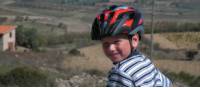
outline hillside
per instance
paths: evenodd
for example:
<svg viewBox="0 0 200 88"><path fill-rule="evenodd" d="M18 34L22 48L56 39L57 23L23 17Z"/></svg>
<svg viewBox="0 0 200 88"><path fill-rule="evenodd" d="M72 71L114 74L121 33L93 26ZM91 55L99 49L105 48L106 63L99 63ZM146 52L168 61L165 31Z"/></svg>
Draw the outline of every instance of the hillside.
<svg viewBox="0 0 200 88"><path fill-rule="evenodd" d="M90 37L91 26L95 16L105 7L109 0L5 0L0 0L0 24L16 25L21 26L21 30L36 30L38 35L31 39L35 39L37 44L41 44L35 50L27 45L17 45L17 52L0 52L0 86L10 86L13 82L11 77L10 85L7 79L2 81L5 75L14 69L20 67L33 67L48 73L46 75L48 79L53 79L52 86L74 87L77 86L105 86L106 82L107 73L113 65L111 61L104 55L100 42L92 41ZM177 82L181 84L175 86L194 86L199 85L200 71L200 21L199 17L200 13L200 0L156 0L155 11L154 49L152 61L164 74L170 75L175 83ZM138 0L134 3L122 3L127 5L135 6L140 9L143 14L144 12L145 26L145 37L140 48L148 57L150 56L151 38L151 5L152 7L151 0ZM25 42L32 35L21 31L19 35L27 34L20 40ZM122 4L117 1L124 1L122 0L110 0L115 3ZM187 78L186 82L182 80ZM14 84L12 86L20 86L15 84ZM183 78L183 79L179 79L175 77Z"/></svg>

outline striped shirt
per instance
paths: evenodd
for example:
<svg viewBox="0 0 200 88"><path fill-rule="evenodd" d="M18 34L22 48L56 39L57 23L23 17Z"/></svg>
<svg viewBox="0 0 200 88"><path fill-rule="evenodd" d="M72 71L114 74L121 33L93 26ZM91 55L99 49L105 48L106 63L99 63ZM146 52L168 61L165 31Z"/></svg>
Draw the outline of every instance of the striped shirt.
<svg viewBox="0 0 200 88"><path fill-rule="evenodd" d="M138 53L134 53L133 55L128 58L114 65L114 66L109 73L108 78L107 86L110 87L167 87L171 86L171 81L157 69L155 67L149 59L143 55Z"/></svg>

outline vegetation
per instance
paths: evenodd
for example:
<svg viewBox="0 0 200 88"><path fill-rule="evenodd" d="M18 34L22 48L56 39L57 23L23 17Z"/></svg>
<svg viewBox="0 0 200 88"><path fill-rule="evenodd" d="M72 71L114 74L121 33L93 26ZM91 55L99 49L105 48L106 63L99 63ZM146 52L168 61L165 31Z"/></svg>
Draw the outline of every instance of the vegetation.
<svg viewBox="0 0 200 88"><path fill-rule="evenodd" d="M16 41L17 45L23 46L29 48L30 48L34 50L38 50L39 47L43 44L44 44L44 40L43 42L40 36L39 36L36 29L34 28L24 28L23 25L19 25L16 30Z"/></svg>
<svg viewBox="0 0 200 88"><path fill-rule="evenodd" d="M80 51L76 49L73 49L69 51L69 54L72 55L77 56L81 56L82 55Z"/></svg>
<svg viewBox="0 0 200 88"><path fill-rule="evenodd" d="M174 22L160 21L162 22L158 22L154 23L156 24L155 26L154 33L164 33L168 32L166 33L173 32L199 32L200 30L200 23L189 23L185 22L187 23L182 23ZM147 33L151 33L151 28L150 23L145 23L145 32Z"/></svg>
<svg viewBox="0 0 200 88"><path fill-rule="evenodd" d="M194 49L198 49L198 45L200 42L200 35L199 37L200 32L185 32L179 33L181 32L177 33L163 33L162 35L167 39L173 43L176 44L177 47L180 48Z"/></svg>
<svg viewBox="0 0 200 88"><path fill-rule="evenodd" d="M200 86L200 76L193 76L187 73L183 72L178 73L170 72L165 72L168 77L172 80L174 81L172 82L177 81L179 81L184 83L191 87L196 87Z"/></svg>
<svg viewBox="0 0 200 88"><path fill-rule="evenodd" d="M33 68L27 67L18 67L14 69L9 72L5 73L7 74L0 75L0 86L12 86L27 87L36 86L34 87L39 86L53 86L52 83L52 81L50 80L48 80L48 78L47 74L44 73L39 70Z"/></svg>
<svg viewBox="0 0 200 88"><path fill-rule="evenodd" d="M66 47L79 48L86 46L91 45L95 43L95 41L92 41L90 38L90 37L89 33L76 33L70 32L72 33L66 33L63 35L54 35L51 33L47 33L45 37L44 35L46 42L47 40L47 45L45 46L53 46L61 44L66 44Z"/></svg>
<svg viewBox="0 0 200 88"><path fill-rule="evenodd" d="M200 43L198 43L197 48L199 51L200 49Z"/></svg>
<svg viewBox="0 0 200 88"><path fill-rule="evenodd" d="M61 23L57 26L65 29L54 30L52 31L48 30L44 31L46 29L43 29L43 31L38 29L26 27L22 25L19 25L16 30L16 39L17 45L26 47L34 50L38 50L40 47L44 47L53 46L61 44L67 44L66 48L67 47L76 46L71 48L79 48L81 47L90 45L96 43L90 39L90 34L88 33L72 33L74 32L68 33L67 28L67 26ZM62 31L60 30L65 30L64 33L60 34L56 32L60 31Z"/></svg>
<svg viewBox="0 0 200 88"><path fill-rule="evenodd" d="M198 52L199 51L186 51L186 57L190 58L187 60L193 60L196 54L197 56Z"/></svg>
<svg viewBox="0 0 200 88"><path fill-rule="evenodd" d="M92 75L102 76L106 76L107 75L103 72L96 69L89 69L91 70L86 70L86 73L88 73Z"/></svg>
<svg viewBox="0 0 200 88"><path fill-rule="evenodd" d="M37 6L36 2L37 3L40 2L40 5L41 4L46 5L44 4L48 5L46 4L50 4L54 5L52 4L63 5L85 5L94 6L96 2L97 3L103 2L107 2L110 0L55 0L57 1L53 0L43 0L43 2L41 2L39 1L41 0L28 0L30 1L24 0L16 0L18 5L27 5L32 6L39 7L39 3ZM44 7L46 6L42 6ZM30 4L31 3L33 4Z"/></svg>

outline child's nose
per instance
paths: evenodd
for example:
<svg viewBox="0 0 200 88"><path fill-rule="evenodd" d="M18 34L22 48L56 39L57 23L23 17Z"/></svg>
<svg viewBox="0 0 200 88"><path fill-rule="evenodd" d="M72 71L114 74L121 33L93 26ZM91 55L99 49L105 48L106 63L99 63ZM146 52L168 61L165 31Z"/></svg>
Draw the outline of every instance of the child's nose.
<svg viewBox="0 0 200 88"><path fill-rule="evenodd" d="M111 44L109 47L110 52L111 51L115 51L116 49L116 45L115 44Z"/></svg>

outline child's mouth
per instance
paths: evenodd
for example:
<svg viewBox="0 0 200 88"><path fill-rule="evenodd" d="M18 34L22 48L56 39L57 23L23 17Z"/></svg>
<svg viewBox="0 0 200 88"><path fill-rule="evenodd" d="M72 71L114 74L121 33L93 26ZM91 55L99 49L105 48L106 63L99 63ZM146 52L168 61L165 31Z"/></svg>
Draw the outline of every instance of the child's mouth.
<svg viewBox="0 0 200 88"><path fill-rule="evenodd" d="M113 53L109 55L112 57L118 57L119 55L119 53Z"/></svg>

